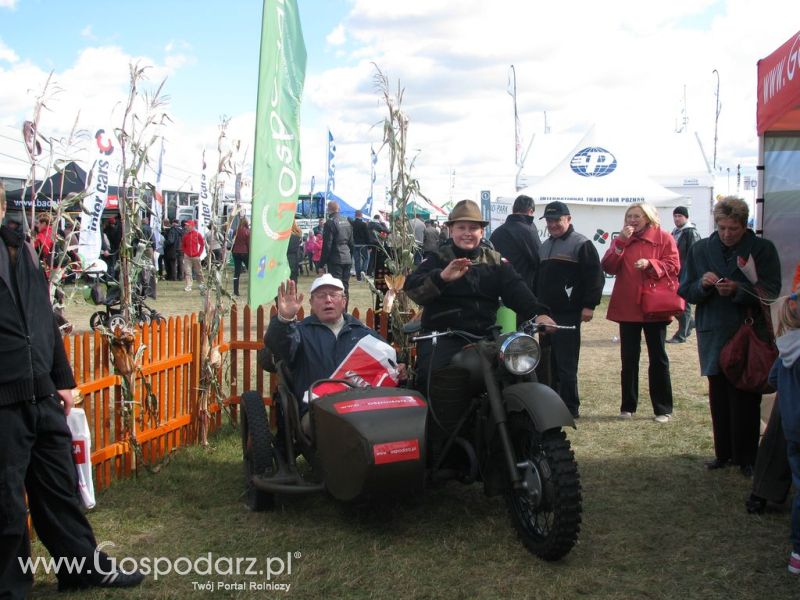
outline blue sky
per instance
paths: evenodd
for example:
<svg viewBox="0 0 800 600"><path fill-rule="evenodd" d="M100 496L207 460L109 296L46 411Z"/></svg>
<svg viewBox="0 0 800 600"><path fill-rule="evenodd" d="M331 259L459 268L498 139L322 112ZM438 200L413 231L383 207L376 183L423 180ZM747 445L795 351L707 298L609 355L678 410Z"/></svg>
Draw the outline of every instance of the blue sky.
<svg viewBox="0 0 800 600"><path fill-rule="evenodd" d="M509 65L515 65L524 148L531 140L545 159L525 166L526 173L540 175L563 157L547 155L547 142L558 135L579 136L595 123L630 136L635 147L651 147L659 137L672 135L681 120L686 89L687 135L698 135L708 156L712 156L716 81L712 71L720 73L719 167L753 173L758 158L755 130L756 63L800 29L800 4L794 0L674 0L668 4L621 0L612 3L578 0L568 3L522 2L518 0L298 0L308 57L302 112L303 189L307 189L312 176L324 181L327 128L331 129L337 141L337 193L355 205L366 197L369 187L369 147L380 147L383 109L374 81L376 62L396 87L399 81L405 90L404 107L410 120L409 145L419 150L415 173L426 193L441 204L451 198L475 198L486 188L496 195L512 193L515 175L512 100L506 92ZM262 0L230 0L224 3L139 0L0 0L0 171L4 171L2 137L17 137L20 125L30 114L37 91L50 71L61 92L52 99L42 124L51 136L65 135L80 110L80 126L91 130L99 120L118 118L114 111L127 92L127 64L134 59L151 65L151 85L166 76L165 92L170 98L165 162L178 185L192 186L201 150L216 147L216 130L221 115L231 116L231 134L252 147ZM386 183L387 160L379 153L378 188ZM544 137L544 112L552 134ZM641 152L652 163L666 159Z"/></svg>
<svg viewBox="0 0 800 600"><path fill-rule="evenodd" d="M190 62L169 78L168 89L173 109L184 117L204 121L218 119L221 108L229 115L255 110L262 2L258 0L230 0L213 9L209 3L186 0L101 1L97 0L18 0L14 9L3 11L0 38L22 56L47 70L62 71L71 67L81 50L88 45L123 47L130 54L162 61L167 55L165 48L169 45L190 57ZM334 24L347 14L347 3L342 0L300 0L299 6L308 54L308 67L310 71L328 68L332 63L331 53L325 51L325 38ZM219 97L219 102L197 101L197 95Z"/></svg>

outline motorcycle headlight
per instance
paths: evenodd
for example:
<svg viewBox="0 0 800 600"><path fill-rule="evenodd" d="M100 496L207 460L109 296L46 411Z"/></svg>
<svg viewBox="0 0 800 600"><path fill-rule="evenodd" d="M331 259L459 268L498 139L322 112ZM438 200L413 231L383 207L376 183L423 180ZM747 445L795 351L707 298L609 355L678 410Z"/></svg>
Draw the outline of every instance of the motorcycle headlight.
<svg viewBox="0 0 800 600"><path fill-rule="evenodd" d="M500 360L504 363L506 369L514 375L524 375L533 371L539 362L540 356L540 348L538 342L532 337L526 334L520 333L512 333L501 343L499 355Z"/></svg>

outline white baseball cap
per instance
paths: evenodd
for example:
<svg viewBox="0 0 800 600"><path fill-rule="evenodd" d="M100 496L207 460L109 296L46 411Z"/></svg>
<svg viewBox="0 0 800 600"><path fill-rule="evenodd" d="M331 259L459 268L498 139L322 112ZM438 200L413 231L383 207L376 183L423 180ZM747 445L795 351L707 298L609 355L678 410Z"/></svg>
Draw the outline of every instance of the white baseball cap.
<svg viewBox="0 0 800 600"><path fill-rule="evenodd" d="M313 280L310 289L310 294L320 287L325 286L332 286L344 291L344 286L341 280L332 276L331 274L327 273Z"/></svg>

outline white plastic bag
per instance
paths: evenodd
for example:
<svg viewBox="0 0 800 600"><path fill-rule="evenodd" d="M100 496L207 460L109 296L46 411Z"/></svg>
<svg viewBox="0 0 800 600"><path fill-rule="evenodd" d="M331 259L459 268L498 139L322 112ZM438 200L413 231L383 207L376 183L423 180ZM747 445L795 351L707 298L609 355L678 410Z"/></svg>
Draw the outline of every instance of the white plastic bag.
<svg viewBox="0 0 800 600"><path fill-rule="evenodd" d="M399 374L395 348L373 336L364 336L348 354L339 366L329 377L333 379L346 379L357 387L397 387L399 379ZM312 400L325 395L348 389L347 385L339 383L328 382L317 386L312 390L306 391L303 401L308 404L309 392Z"/></svg>
<svg viewBox="0 0 800 600"><path fill-rule="evenodd" d="M72 435L72 451L77 473L78 485L82 502L87 509L93 508L96 504L92 475L91 452L91 436L84 408L72 408L66 419Z"/></svg>

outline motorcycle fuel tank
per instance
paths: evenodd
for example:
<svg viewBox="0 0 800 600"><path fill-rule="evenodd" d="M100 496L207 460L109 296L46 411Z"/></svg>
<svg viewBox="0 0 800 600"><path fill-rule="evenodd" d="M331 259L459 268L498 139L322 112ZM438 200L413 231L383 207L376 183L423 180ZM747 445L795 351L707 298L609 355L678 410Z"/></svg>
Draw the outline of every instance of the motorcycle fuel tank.
<svg viewBox="0 0 800 600"><path fill-rule="evenodd" d="M353 389L325 396L313 401L311 409L317 455L324 472L324 481L330 494L339 500L348 501L366 495L409 495L422 491L425 475L425 437L427 417L427 404L422 396L415 391L399 388L377 388Z"/></svg>

